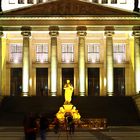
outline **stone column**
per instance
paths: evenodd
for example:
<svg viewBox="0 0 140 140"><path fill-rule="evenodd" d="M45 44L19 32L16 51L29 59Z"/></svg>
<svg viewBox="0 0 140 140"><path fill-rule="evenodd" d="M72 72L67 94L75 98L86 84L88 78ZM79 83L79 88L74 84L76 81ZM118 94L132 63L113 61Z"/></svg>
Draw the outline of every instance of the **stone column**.
<svg viewBox="0 0 140 140"><path fill-rule="evenodd" d="M29 94L29 83L30 73L29 75L30 71L29 69L30 65L29 56L30 56L29 52L30 42L30 38L31 34L30 29L29 27L24 28L23 26L22 31L21 33L23 37L23 63L22 78L22 90L23 96L28 96Z"/></svg>
<svg viewBox="0 0 140 140"><path fill-rule="evenodd" d="M135 27L133 28L134 42L134 68L135 82L135 90L136 94L140 93L140 27Z"/></svg>
<svg viewBox="0 0 140 140"><path fill-rule="evenodd" d="M58 30L60 29L56 26L53 26L49 28L50 32L49 33L51 37L51 76L50 80L51 86L50 93L51 91L51 96L56 96L57 94L57 37L59 34Z"/></svg>
<svg viewBox="0 0 140 140"><path fill-rule="evenodd" d="M4 32L0 31L0 95L2 95L2 41L3 33Z"/></svg>
<svg viewBox="0 0 140 140"><path fill-rule="evenodd" d="M113 40L114 28L112 27L107 27L105 28L106 42L106 74L107 94L108 96L112 96L114 91L114 87L113 74Z"/></svg>
<svg viewBox="0 0 140 140"><path fill-rule="evenodd" d="M83 26L79 27L81 26L77 27L77 34L79 38L78 47L79 52L78 57L79 55L79 61L78 59L79 63L79 92L80 96L85 96L86 89L85 86L86 88L85 83L86 83L85 76L85 37L87 33L86 32L87 28L86 30L86 27Z"/></svg>

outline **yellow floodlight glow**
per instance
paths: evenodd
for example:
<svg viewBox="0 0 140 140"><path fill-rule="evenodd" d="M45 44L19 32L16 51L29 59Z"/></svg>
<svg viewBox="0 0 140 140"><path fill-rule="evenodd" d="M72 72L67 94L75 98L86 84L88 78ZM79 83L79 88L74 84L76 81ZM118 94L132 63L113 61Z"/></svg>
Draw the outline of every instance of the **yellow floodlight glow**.
<svg viewBox="0 0 140 140"><path fill-rule="evenodd" d="M104 87L106 87L107 83L106 78L104 78Z"/></svg>
<svg viewBox="0 0 140 140"><path fill-rule="evenodd" d="M30 78L29 83L30 87L32 87L32 78Z"/></svg>

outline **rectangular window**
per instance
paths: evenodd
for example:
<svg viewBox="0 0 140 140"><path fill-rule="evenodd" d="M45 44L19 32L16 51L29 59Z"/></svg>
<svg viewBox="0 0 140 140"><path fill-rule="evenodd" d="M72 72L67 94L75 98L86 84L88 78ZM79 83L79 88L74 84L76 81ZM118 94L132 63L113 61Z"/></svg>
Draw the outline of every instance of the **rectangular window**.
<svg viewBox="0 0 140 140"><path fill-rule="evenodd" d="M118 63L125 62L126 60L126 44L124 43L117 43L113 45L113 51L114 57L114 61Z"/></svg>
<svg viewBox="0 0 140 140"><path fill-rule="evenodd" d="M100 51L100 44L96 44L90 43L92 44L88 44L88 62L90 62L94 63L99 62L100 58L100 53L99 55Z"/></svg>
<svg viewBox="0 0 140 140"><path fill-rule="evenodd" d="M111 4L117 4L117 0L111 0Z"/></svg>
<svg viewBox="0 0 140 140"><path fill-rule="evenodd" d="M37 3L42 3L44 1L42 0L37 0Z"/></svg>
<svg viewBox="0 0 140 140"><path fill-rule="evenodd" d="M27 0L28 5L29 4L33 4L33 0Z"/></svg>
<svg viewBox="0 0 140 140"><path fill-rule="evenodd" d="M23 49L22 44L10 44L10 62L17 63L23 62L22 61L22 47Z"/></svg>
<svg viewBox="0 0 140 140"><path fill-rule="evenodd" d="M102 0L101 4L102 3L103 4L107 4L108 2L108 0Z"/></svg>
<svg viewBox="0 0 140 140"><path fill-rule="evenodd" d="M68 62L66 63L70 62L74 62L74 44L70 43L66 44L68 43L63 43L62 46L62 62Z"/></svg>
<svg viewBox="0 0 140 140"><path fill-rule="evenodd" d="M18 4L24 4L24 0L18 0Z"/></svg>
<svg viewBox="0 0 140 140"><path fill-rule="evenodd" d="M92 2L97 3L98 3L98 0L92 0Z"/></svg>
<svg viewBox="0 0 140 140"><path fill-rule="evenodd" d="M15 4L15 0L9 0L9 4Z"/></svg>
<svg viewBox="0 0 140 140"><path fill-rule="evenodd" d="M48 62L48 44L36 44L36 61L42 63L44 62Z"/></svg>

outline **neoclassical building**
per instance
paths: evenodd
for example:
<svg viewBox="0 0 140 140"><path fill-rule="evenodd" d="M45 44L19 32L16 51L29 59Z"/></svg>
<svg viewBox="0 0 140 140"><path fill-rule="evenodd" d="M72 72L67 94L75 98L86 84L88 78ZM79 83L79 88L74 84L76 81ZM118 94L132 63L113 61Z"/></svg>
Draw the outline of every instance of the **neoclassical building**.
<svg viewBox="0 0 140 140"><path fill-rule="evenodd" d="M38 96L42 95L55 96L59 96L63 95L63 87L67 79L69 79L74 87L74 95L81 96L131 96L140 93L140 18L140 14L135 12L130 12L118 9L111 8L100 4L86 2L78 0L56 0L48 3L44 3L14 10L2 12L0 14L0 95L9 95Z"/></svg>

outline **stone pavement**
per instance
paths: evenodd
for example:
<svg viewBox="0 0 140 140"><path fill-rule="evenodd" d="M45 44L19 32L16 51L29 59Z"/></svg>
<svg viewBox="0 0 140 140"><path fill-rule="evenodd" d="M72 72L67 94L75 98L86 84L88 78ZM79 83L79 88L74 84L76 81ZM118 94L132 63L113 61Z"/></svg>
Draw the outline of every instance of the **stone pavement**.
<svg viewBox="0 0 140 140"><path fill-rule="evenodd" d="M51 131L47 133L47 140L140 140L140 126L135 127L129 126L122 126L120 127L109 127L105 130L101 130L87 129L80 129L76 130L75 134L73 135L68 134L68 132L64 131L59 132L58 134L53 134L55 133ZM23 129L22 127L0 127L0 140L24 140L24 136ZM40 140L39 136L37 139L38 140Z"/></svg>

